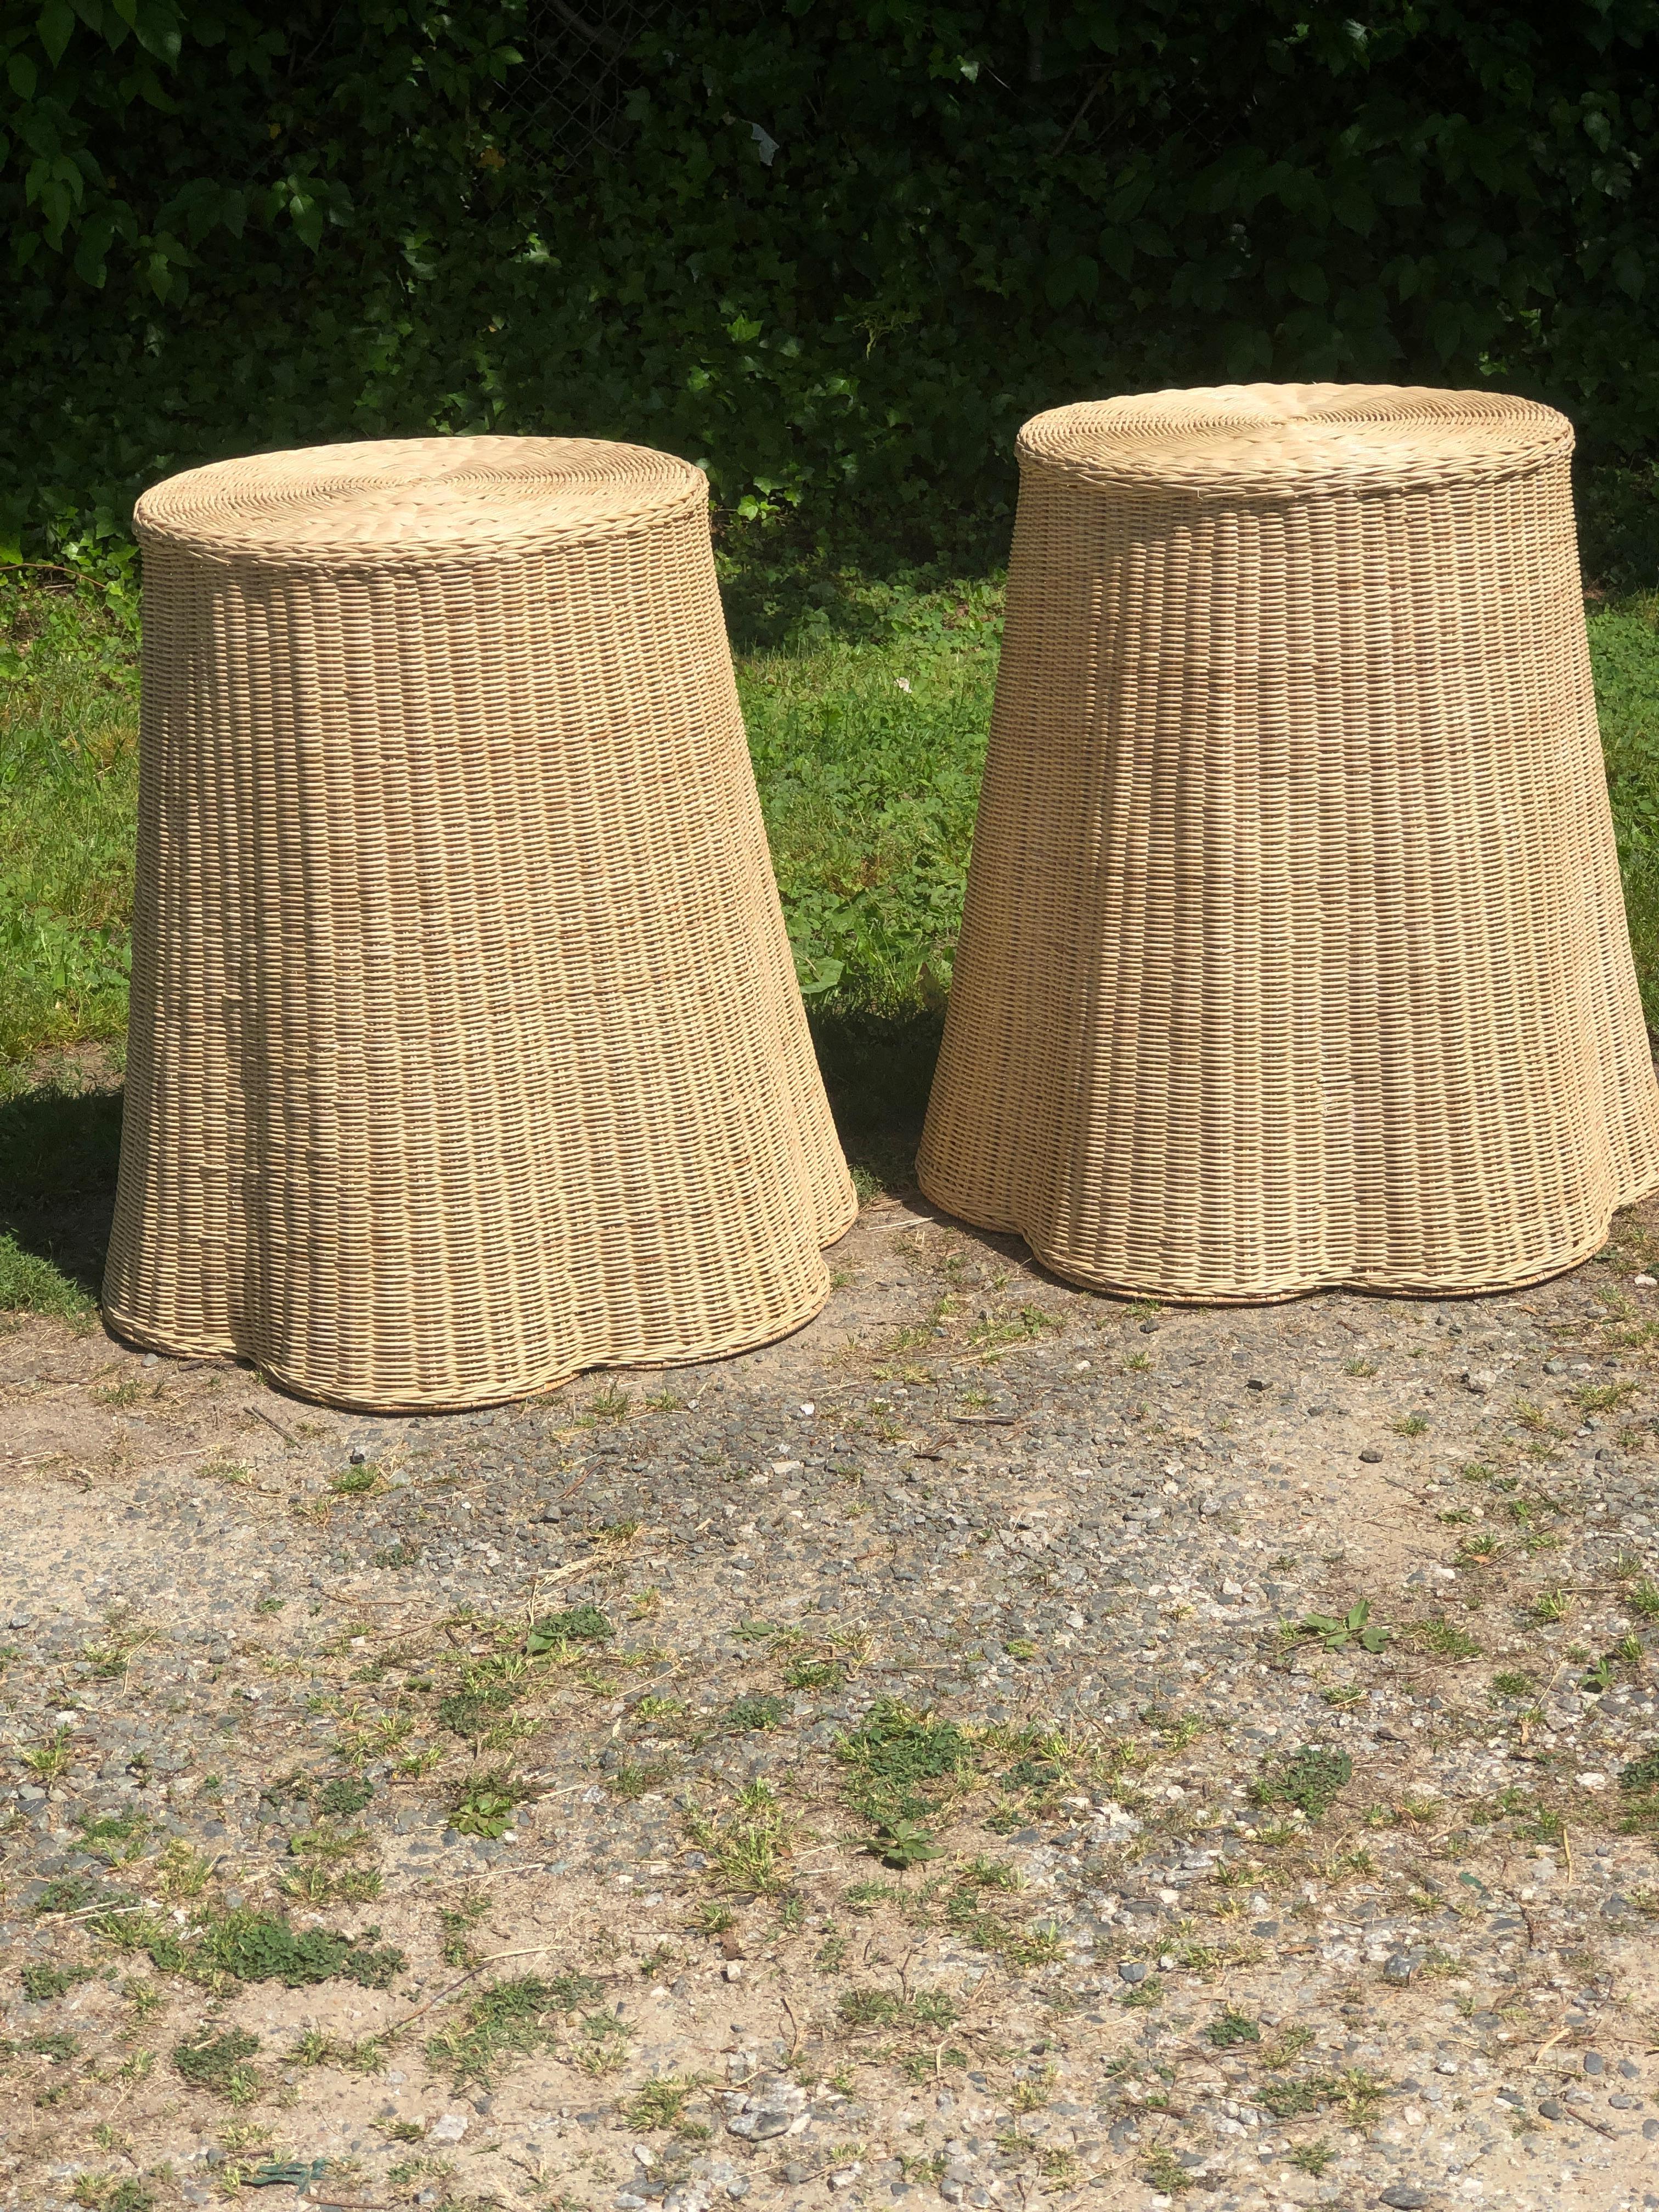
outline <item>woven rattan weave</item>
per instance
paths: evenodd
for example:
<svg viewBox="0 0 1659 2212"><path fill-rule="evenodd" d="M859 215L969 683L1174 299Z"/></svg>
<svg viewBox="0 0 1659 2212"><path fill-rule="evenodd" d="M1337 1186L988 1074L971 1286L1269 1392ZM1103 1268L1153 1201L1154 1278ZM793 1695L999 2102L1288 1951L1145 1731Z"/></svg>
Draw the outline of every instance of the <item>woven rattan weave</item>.
<svg viewBox="0 0 1659 2212"><path fill-rule="evenodd" d="M1594 710L1569 486L1570 425L1547 408L1497 394L1319 386L1166 392L1056 410L1026 425L1004 651L952 998L919 1166L922 1186L943 1209L1023 1236L1055 1273L1085 1284L1179 1299L1273 1298L1327 1285L1458 1292L1522 1283L1579 1261L1602 1242L1613 1210L1659 1184L1659 1103L1632 970Z"/></svg>
<svg viewBox="0 0 1659 2212"><path fill-rule="evenodd" d="M125 1128L105 1310L121 1334L176 1353L240 1352L300 1395L368 1408L472 1406L552 1385L592 1364L689 1361L772 1340L809 1318L829 1292L822 1250L855 1209L809 1041L758 811L713 571L703 476L669 456L600 441L479 437L331 447L201 468L158 486L139 503L145 606L138 886Z"/></svg>

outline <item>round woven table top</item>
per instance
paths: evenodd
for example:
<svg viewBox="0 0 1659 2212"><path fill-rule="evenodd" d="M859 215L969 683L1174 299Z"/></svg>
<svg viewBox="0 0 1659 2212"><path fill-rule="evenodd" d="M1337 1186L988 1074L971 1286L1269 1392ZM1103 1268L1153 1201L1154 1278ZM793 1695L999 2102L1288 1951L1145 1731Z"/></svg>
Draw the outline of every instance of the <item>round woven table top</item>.
<svg viewBox="0 0 1659 2212"><path fill-rule="evenodd" d="M1515 475L1571 454L1573 430L1566 417L1541 404L1504 393L1359 385L1306 384L1234 386L1160 392L1070 405L1040 414L1024 425L1018 445L1021 463L1072 476L1084 484L1133 490L1176 489L1194 495L1281 497L1314 489L1365 490L1474 482Z"/></svg>
<svg viewBox="0 0 1659 2212"><path fill-rule="evenodd" d="M597 440L478 435L346 443L258 455L213 464L173 476L143 495L134 514L141 540L168 542L205 556L281 563L493 557L562 541L599 541L707 504L708 480L692 464L652 449Z"/></svg>

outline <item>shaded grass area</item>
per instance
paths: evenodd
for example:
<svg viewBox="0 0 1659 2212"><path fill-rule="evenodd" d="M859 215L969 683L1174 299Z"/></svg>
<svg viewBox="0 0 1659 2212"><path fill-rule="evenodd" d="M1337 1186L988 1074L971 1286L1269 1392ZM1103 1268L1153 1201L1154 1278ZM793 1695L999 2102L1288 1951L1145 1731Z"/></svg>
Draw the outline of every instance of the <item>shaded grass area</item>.
<svg viewBox="0 0 1659 2212"><path fill-rule="evenodd" d="M726 544L718 556L750 744L798 970L843 1143L864 1191L908 1185L951 980L1001 631L1000 545L964 549L948 569L772 532ZM15 575L0 585L0 1308L90 1317L106 1235L119 1136L118 1054L125 1025L136 787L137 637L130 611L56 579ZM1633 939L1650 1020L1659 1027L1659 594L1641 587L1659 568L1659 489L1626 473L1591 486L1585 509L1586 567L1607 580L1589 593L1589 639Z"/></svg>
<svg viewBox="0 0 1659 2212"><path fill-rule="evenodd" d="M137 640L131 622L95 591L60 589L27 574L0 585L0 1068L51 1046L118 1038L125 1026L134 817L137 793Z"/></svg>

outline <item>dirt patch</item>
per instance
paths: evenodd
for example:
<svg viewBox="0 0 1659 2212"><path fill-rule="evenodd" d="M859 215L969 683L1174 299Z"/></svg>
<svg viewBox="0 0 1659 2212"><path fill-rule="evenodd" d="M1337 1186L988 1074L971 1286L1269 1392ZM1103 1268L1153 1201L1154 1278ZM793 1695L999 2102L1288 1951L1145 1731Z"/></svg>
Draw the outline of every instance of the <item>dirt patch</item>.
<svg viewBox="0 0 1659 2212"><path fill-rule="evenodd" d="M0 1949L0 2185L15 2203L110 2212L228 2199L270 2170L313 2204L575 2206L958 2203L1583 2208L1641 2205L1659 2125L1650 2087L1658 1812L1653 1254L1644 1217L1577 1274L1510 1297L1436 1304L1323 1297L1288 1307L1177 1313L1091 1298L1043 1279L1018 1245L883 1206L837 1248L830 1308L789 1343L712 1369L597 1376L556 1398L482 1414L376 1420L295 1404L231 1363L170 1363L39 1321L0 1339L4 1948Z"/></svg>

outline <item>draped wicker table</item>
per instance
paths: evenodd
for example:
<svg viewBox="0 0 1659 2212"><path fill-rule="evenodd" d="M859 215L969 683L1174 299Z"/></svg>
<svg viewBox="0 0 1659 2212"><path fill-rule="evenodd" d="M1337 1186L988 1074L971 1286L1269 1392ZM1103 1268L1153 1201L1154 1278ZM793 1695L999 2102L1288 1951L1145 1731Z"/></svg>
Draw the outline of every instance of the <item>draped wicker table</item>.
<svg viewBox="0 0 1659 2212"><path fill-rule="evenodd" d="M1659 1105L1629 950L1592 695L1569 486L1570 425L1549 409L1498 394L1310 385L1164 392L1055 410L1026 424L1003 656L952 997L918 1170L939 1206L984 1226L1019 1231L1055 1273L1087 1285L1177 1299L1272 1299L1327 1285L1458 1292L1525 1283L1583 1260L1603 1241L1613 1210L1659 1184Z"/></svg>
<svg viewBox="0 0 1659 2212"><path fill-rule="evenodd" d="M145 620L138 878L125 1127L105 1312L121 1335L175 1353L241 1353L300 1395L369 1409L479 1405L556 1383L590 1364L690 1361L773 1340L811 1317L830 1289L822 1252L856 1211L809 1040L758 811L712 566L703 476L652 451L589 441L477 437L339 446L218 465L172 478L140 501Z"/></svg>

